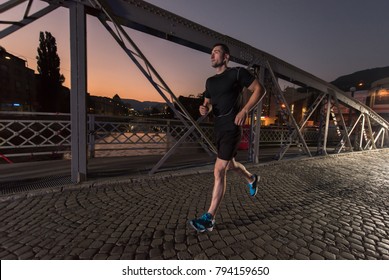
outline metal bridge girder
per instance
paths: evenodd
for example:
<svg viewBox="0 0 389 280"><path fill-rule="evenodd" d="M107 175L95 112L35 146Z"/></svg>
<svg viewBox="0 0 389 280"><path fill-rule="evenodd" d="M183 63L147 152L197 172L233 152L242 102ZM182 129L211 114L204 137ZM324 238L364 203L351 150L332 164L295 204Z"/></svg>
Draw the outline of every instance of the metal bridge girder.
<svg viewBox="0 0 389 280"><path fill-rule="evenodd" d="M45 7L31 15L29 13L30 7L32 0L30 0L29 4L26 8L26 10L23 18L16 22L10 22L0 21L0 24L10 24L10 26L0 31L0 39L1 39L11 34L25 26L46 15L50 13L60 7L57 3L53 3ZM0 14L15 7L21 4L27 0L12 0L5 3L0 6Z"/></svg>

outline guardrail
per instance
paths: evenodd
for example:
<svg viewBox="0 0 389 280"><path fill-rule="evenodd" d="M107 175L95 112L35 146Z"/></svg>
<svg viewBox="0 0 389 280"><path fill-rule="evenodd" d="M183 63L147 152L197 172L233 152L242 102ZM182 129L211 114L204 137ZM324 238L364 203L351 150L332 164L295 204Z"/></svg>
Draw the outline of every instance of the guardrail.
<svg viewBox="0 0 389 280"><path fill-rule="evenodd" d="M0 112L0 153L7 158L27 156L27 157L41 155L58 155L69 151L71 143L70 137L71 135L70 118L69 114L35 113L13 112Z"/></svg>
<svg viewBox="0 0 389 280"><path fill-rule="evenodd" d="M188 129L178 120L135 117L123 117L95 115L91 114L88 117L88 157L95 157L125 155L164 154ZM48 155L62 158L70 156L71 138L70 114L33 113L15 112L0 112L0 154L4 160L16 157L32 157L42 155ZM261 127L260 145L280 146L287 141L290 133L286 127L276 127ZM303 134L308 145L316 145L318 138L318 129L313 127L304 129ZM193 151L193 147L198 147L199 137L195 132L186 138L181 148L187 151ZM206 135L213 140L213 124L204 122L201 126ZM249 142L249 127L244 129L243 142ZM336 131L332 131L329 138L338 141Z"/></svg>

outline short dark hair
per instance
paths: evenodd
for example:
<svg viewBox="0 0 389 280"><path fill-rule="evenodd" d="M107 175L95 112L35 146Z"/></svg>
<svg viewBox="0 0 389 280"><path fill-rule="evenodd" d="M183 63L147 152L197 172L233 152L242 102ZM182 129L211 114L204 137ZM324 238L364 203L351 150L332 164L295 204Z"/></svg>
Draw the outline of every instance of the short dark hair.
<svg viewBox="0 0 389 280"><path fill-rule="evenodd" d="M212 49L218 46L220 46L223 52L226 54L230 55L230 51L228 46L226 44L222 43L218 43L214 44L214 45Z"/></svg>

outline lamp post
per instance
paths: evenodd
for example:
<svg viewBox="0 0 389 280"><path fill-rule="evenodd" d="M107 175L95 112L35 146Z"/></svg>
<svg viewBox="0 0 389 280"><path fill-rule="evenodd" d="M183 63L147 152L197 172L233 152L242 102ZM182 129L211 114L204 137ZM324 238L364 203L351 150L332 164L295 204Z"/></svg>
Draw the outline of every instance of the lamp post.
<svg viewBox="0 0 389 280"><path fill-rule="evenodd" d="M352 97L354 98L354 94L356 90L356 88L354 87L352 87L350 88L351 96Z"/></svg>
<svg viewBox="0 0 389 280"><path fill-rule="evenodd" d="M350 128L352 125L352 111L353 111L351 107L349 109L349 118L348 116L349 122L348 120L349 124ZM352 99L353 97L354 99L354 96L356 89L355 87L351 87L350 90Z"/></svg>

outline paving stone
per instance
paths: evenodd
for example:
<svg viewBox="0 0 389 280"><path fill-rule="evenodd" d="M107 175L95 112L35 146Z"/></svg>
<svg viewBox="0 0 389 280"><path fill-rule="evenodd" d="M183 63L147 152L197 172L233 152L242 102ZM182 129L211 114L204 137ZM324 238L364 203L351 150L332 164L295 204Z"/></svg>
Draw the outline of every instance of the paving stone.
<svg viewBox="0 0 389 280"><path fill-rule="evenodd" d="M163 247L165 250L174 249L174 242L170 241L168 242L163 242Z"/></svg>
<svg viewBox="0 0 389 280"><path fill-rule="evenodd" d="M340 255L342 257L349 260L355 260L355 256L348 252L341 252Z"/></svg>
<svg viewBox="0 0 389 280"><path fill-rule="evenodd" d="M325 258L323 256L316 253L312 253L309 258L309 259L314 260L324 260Z"/></svg>
<svg viewBox="0 0 389 280"><path fill-rule="evenodd" d="M271 255L277 255L278 253L278 249L272 245L268 244L264 247L264 250Z"/></svg>
<svg viewBox="0 0 389 280"><path fill-rule="evenodd" d="M389 254L383 254L382 256L382 260L389 260Z"/></svg>
<svg viewBox="0 0 389 280"><path fill-rule="evenodd" d="M134 253L125 253L121 255L119 259L120 260L133 260L134 258ZM161 257L160 259L162 259Z"/></svg>
<svg viewBox="0 0 389 280"><path fill-rule="evenodd" d="M385 248L378 246L377 247L377 251L381 253L382 254L387 254L388 255L389 254L389 250Z"/></svg>
<svg viewBox="0 0 389 280"><path fill-rule="evenodd" d="M336 259L336 255L328 251L323 251L322 254L324 258L324 259L329 260L334 260Z"/></svg>
<svg viewBox="0 0 389 280"><path fill-rule="evenodd" d="M284 246L280 249L280 252L285 254L289 256L293 256L295 252L296 251L291 249L291 248Z"/></svg>
<svg viewBox="0 0 389 280"><path fill-rule="evenodd" d="M32 251L29 251L25 252L18 257L19 260L31 260L34 256L35 255Z"/></svg>
<svg viewBox="0 0 389 280"><path fill-rule="evenodd" d="M209 257L213 257L212 256L219 253L219 250L215 249L217 248L210 247L212 248L209 248L205 250L205 254Z"/></svg>
<svg viewBox="0 0 389 280"><path fill-rule="evenodd" d="M377 246L384 249L389 250L389 244L382 242L377 242Z"/></svg>
<svg viewBox="0 0 389 280"><path fill-rule="evenodd" d="M229 245L236 242L235 238L232 236L228 236L224 238L223 237L224 242L228 245Z"/></svg>
<svg viewBox="0 0 389 280"><path fill-rule="evenodd" d="M320 240L315 239L313 242L313 246L314 245L322 249L324 249L327 245L326 243Z"/></svg>
<svg viewBox="0 0 389 280"><path fill-rule="evenodd" d="M86 249L88 250L84 250L81 254L79 254L80 259L91 260L92 260L94 256L98 251L98 249Z"/></svg>
<svg viewBox="0 0 389 280"><path fill-rule="evenodd" d="M176 257L177 253L174 249L167 249L169 250L164 250L163 253L163 257L166 259L174 259Z"/></svg>
<svg viewBox="0 0 389 280"><path fill-rule="evenodd" d="M209 259L207 255L203 252L199 254L198 254L193 257L194 260L207 260Z"/></svg>
<svg viewBox="0 0 389 280"><path fill-rule="evenodd" d="M158 257L162 256L162 252L160 248L154 248L150 250L149 253L150 259L156 259L154 258Z"/></svg>
<svg viewBox="0 0 389 280"><path fill-rule="evenodd" d="M123 246L113 246L110 252L110 255L121 255L123 252L125 247ZM136 251L136 252L140 253L138 252L144 252L140 250L145 247L143 246L139 246ZM148 246L147 249L148 251Z"/></svg>
<svg viewBox="0 0 389 280"><path fill-rule="evenodd" d="M100 247L99 253L105 254L103 253L109 253L112 249L114 245L112 244L104 244L101 246Z"/></svg>
<svg viewBox="0 0 389 280"><path fill-rule="evenodd" d="M306 247L308 244L305 240L301 239L297 239L296 242L299 246L304 247Z"/></svg>
<svg viewBox="0 0 389 280"><path fill-rule="evenodd" d="M135 251L137 254L148 253L150 249L150 247L148 246L141 245L137 247ZM119 255L123 253L124 248L121 246L116 246L112 248L111 255Z"/></svg>
<svg viewBox="0 0 389 280"><path fill-rule="evenodd" d="M249 251L245 251L240 255L243 259L250 260L255 259L256 256L251 252Z"/></svg>
<svg viewBox="0 0 389 280"><path fill-rule="evenodd" d="M246 239L250 240L255 239L258 235L254 232L250 231L244 234L246 237Z"/></svg>
<svg viewBox="0 0 389 280"><path fill-rule="evenodd" d="M190 245L196 244L198 241L196 237L194 236L188 236L187 239L187 243L188 247Z"/></svg>
<svg viewBox="0 0 389 280"><path fill-rule="evenodd" d="M203 251L203 250L200 246L196 244L197 245L192 245L188 246L188 252L193 255L196 255Z"/></svg>
<svg viewBox="0 0 389 280"><path fill-rule="evenodd" d="M187 245L184 243L176 243L175 246L175 250L178 251L186 251L187 249Z"/></svg>
<svg viewBox="0 0 389 280"><path fill-rule="evenodd" d="M109 256L110 255L104 254L99 253L93 256L93 260L107 260Z"/></svg>
<svg viewBox="0 0 389 280"><path fill-rule="evenodd" d="M309 260L310 258L306 255L302 254L298 252L295 254L295 259L300 260Z"/></svg>
<svg viewBox="0 0 389 280"><path fill-rule="evenodd" d="M309 250L310 250L315 253L320 253L322 250L323 249L313 244L310 244L309 246Z"/></svg>
<svg viewBox="0 0 389 280"><path fill-rule="evenodd" d="M209 235L207 234L201 234L197 235L198 242L199 241L210 240ZM196 241L197 243L197 240Z"/></svg>
<svg viewBox="0 0 389 280"><path fill-rule="evenodd" d="M350 247L352 250L357 250L355 251L362 252L362 254L365 250L365 249L364 247L354 243L352 243L351 242Z"/></svg>
<svg viewBox="0 0 389 280"><path fill-rule="evenodd" d="M272 243L272 245L278 249L280 249L284 244L278 240L281 238L277 238L277 240L274 240ZM287 241L288 240L285 240L285 244Z"/></svg>
<svg viewBox="0 0 389 280"><path fill-rule="evenodd" d="M227 245L224 241L220 240L220 241L215 242L212 244L211 242L211 246L213 245L215 248L219 250L226 247Z"/></svg>
<svg viewBox="0 0 389 280"><path fill-rule="evenodd" d="M136 254L134 259L137 260L144 260L148 259L148 253L138 253ZM114 257L116 256L111 256L107 259L112 260L116 260L118 259ZM171 257L165 257L168 259Z"/></svg>
<svg viewBox="0 0 389 280"><path fill-rule="evenodd" d="M231 248L227 247L220 250L220 251L224 256L228 257L234 255L235 252L234 252Z"/></svg>
<svg viewBox="0 0 389 280"><path fill-rule="evenodd" d="M376 242L380 241L380 238L377 236L372 234L368 234L366 239L369 240L367 239L374 240Z"/></svg>
<svg viewBox="0 0 389 280"><path fill-rule="evenodd" d="M342 244L348 247L350 243L348 240L343 237L337 236L336 238L336 242L340 244Z"/></svg>
<svg viewBox="0 0 389 280"><path fill-rule="evenodd" d="M227 258L223 255L219 253L217 254L212 255L210 259L213 260L226 260Z"/></svg>
<svg viewBox="0 0 389 280"><path fill-rule="evenodd" d="M177 254L178 259L181 260L191 260L193 259L191 255L187 252L183 251L179 252Z"/></svg>
<svg viewBox="0 0 389 280"><path fill-rule="evenodd" d="M383 238L381 238L381 242L389 246L389 239Z"/></svg>

